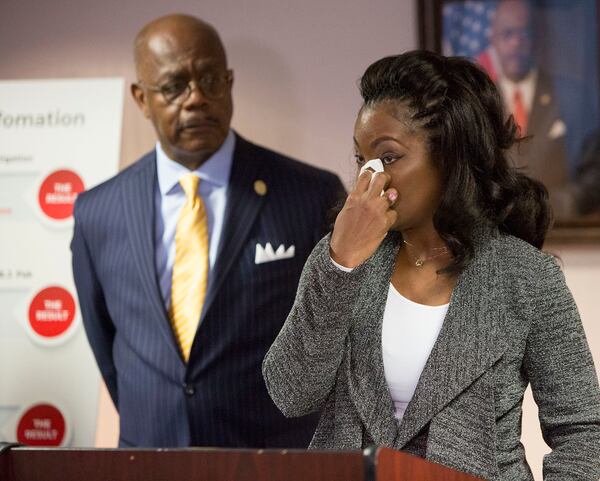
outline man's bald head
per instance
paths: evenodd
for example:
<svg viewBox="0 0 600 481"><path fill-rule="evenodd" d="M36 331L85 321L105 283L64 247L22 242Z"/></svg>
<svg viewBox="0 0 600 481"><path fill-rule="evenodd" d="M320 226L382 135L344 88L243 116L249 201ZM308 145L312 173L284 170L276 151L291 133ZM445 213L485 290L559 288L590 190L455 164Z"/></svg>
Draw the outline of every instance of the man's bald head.
<svg viewBox="0 0 600 481"><path fill-rule="evenodd" d="M218 150L228 136L233 109L232 98L233 72L228 68L224 48L217 32L212 26L195 17L179 14L161 17L144 26L135 39L135 63L138 81L131 86L131 93L144 115L151 120L163 149L169 158L193 170L199 166Z"/></svg>
<svg viewBox="0 0 600 481"><path fill-rule="evenodd" d="M153 56L163 50L170 44L178 43L179 39L185 38L188 42L195 41L204 43L214 49L216 56L222 56L223 64L227 66L226 54L218 33L212 25L198 18L189 15L179 14L171 14L156 19L144 26L137 35L134 42L134 56L136 72L139 79L143 79L146 64L153 61Z"/></svg>
<svg viewBox="0 0 600 481"><path fill-rule="evenodd" d="M499 21L502 24L510 21L512 18L517 17L530 25L532 20L532 8L529 0L500 0L497 5L495 13L495 27Z"/></svg>

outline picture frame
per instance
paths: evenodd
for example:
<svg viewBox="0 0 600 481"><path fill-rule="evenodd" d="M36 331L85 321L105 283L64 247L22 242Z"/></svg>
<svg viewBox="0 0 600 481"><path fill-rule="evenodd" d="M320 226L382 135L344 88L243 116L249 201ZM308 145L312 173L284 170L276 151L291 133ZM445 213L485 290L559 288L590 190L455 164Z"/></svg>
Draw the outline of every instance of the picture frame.
<svg viewBox="0 0 600 481"><path fill-rule="evenodd" d="M548 189L555 220L547 241L600 244L600 45L599 40L600 0L423 0L418 1L419 47L447 55L468 57L483 67L497 85L504 101L507 115L512 114L516 122L525 126L521 131L523 138L509 153L512 162L528 175L541 181Z"/></svg>

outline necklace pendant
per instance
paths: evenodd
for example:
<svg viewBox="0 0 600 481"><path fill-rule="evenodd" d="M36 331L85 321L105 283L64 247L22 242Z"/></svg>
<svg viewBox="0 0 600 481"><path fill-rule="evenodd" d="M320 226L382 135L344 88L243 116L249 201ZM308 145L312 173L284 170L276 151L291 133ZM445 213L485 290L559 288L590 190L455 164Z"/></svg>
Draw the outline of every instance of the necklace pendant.
<svg viewBox="0 0 600 481"><path fill-rule="evenodd" d="M424 260L420 258L415 260L415 265L416 267L420 267L423 266L424 262Z"/></svg>

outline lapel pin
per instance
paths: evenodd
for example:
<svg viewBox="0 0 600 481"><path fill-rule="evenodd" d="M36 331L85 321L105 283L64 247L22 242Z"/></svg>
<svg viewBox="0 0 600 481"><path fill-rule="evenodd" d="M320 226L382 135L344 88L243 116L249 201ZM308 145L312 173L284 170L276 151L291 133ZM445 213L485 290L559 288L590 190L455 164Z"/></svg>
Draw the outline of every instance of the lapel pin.
<svg viewBox="0 0 600 481"><path fill-rule="evenodd" d="M254 189L256 193L260 196L265 196L267 193L267 186L265 182L263 180L259 179L254 182Z"/></svg>
<svg viewBox="0 0 600 481"><path fill-rule="evenodd" d="M551 97L549 94L545 93L540 96L540 103L544 106L545 106L549 105L551 101Z"/></svg>

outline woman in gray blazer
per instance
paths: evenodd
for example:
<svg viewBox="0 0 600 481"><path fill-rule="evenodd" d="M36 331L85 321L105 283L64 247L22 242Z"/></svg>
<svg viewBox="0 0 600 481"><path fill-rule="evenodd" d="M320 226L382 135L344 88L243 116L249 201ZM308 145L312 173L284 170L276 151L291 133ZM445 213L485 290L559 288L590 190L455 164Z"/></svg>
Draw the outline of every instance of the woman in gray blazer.
<svg viewBox="0 0 600 481"><path fill-rule="evenodd" d="M310 447L320 449L360 449L373 444L401 449L489 480L533 480L520 440L522 401L526 387L531 384L545 441L553 450L544 459L545 481L598 480L600 473L600 393L596 373L576 307L555 259L540 250L551 218L545 187L513 169L505 156L518 134L512 118L505 119L499 94L487 75L466 60L417 51L378 60L365 71L360 86L364 101L354 127L357 164L380 158L384 172L363 172L337 218L332 234L317 244L304 269L295 303L283 328L263 362L263 374L272 399L286 416L298 416L321 410L322 414Z"/></svg>

